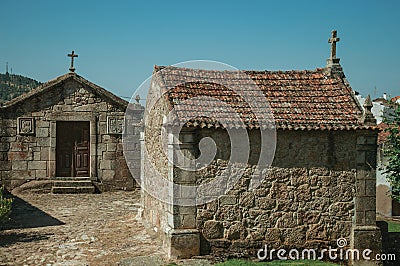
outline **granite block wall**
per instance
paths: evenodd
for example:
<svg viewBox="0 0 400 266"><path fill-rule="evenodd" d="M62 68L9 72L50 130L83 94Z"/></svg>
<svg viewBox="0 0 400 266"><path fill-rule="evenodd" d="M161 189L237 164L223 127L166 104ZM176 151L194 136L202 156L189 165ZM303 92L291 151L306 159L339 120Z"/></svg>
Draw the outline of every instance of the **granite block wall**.
<svg viewBox="0 0 400 266"><path fill-rule="evenodd" d="M101 188L105 190L124 189L131 189L137 186L128 168L123 153L122 136L118 129L110 129L110 119L123 121L126 106L117 104L104 95L99 94L92 88L73 79L68 79L45 92L36 94L16 104L2 107L0 111L0 136L1 140L0 151L0 173L1 183L10 190L30 180L51 179L56 178L56 134L58 121L87 121L90 125L90 178L101 183ZM143 111L142 107L133 123L127 126L133 127L140 122ZM139 134L137 130L137 153L140 154ZM137 173L139 176L140 164L137 164Z"/></svg>

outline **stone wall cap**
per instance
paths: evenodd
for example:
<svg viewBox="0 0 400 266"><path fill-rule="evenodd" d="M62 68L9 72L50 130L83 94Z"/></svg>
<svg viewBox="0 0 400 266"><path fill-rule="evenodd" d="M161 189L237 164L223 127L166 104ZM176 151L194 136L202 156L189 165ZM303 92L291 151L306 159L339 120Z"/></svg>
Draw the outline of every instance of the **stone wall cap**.
<svg viewBox="0 0 400 266"><path fill-rule="evenodd" d="M354 231L374 231L379 230L381 229L377 226L369 225L368 226L364 225L358 225L360 226L355 226L354 229Z"/></svg>
<svg viewBox="0 0 400 266"><path fill-rule="evenodd" d="M200 231L197 229L172 229L167 232L171 235L175 235L192 234L198 234Z"/></svg>

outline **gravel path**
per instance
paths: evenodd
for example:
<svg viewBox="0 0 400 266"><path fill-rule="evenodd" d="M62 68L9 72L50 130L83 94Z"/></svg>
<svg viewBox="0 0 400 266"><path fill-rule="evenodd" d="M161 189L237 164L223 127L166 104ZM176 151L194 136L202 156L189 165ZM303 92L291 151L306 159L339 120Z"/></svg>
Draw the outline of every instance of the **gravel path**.
<svg viewBox="0 0 400 266"><path fill-rule="evenodd" d="M139 192L119 192L96 194L64 195L42 194L22 194L14 195L15 199L10 223L4 229L0 230L0 265L117 265L126 258L142 256L164 256L159 246L159 242L148 235L145 230L142 223L136 217L139 204Z"/></svg>

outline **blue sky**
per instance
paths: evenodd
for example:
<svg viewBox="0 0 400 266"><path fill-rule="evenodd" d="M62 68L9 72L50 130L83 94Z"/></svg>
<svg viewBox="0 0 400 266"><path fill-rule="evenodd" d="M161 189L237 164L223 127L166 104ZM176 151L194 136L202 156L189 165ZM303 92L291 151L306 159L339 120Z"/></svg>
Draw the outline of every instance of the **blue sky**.
<svg viewBox="0 0 400 266"><path fill-rule="evenodd" d="M169 65L189 60L214 60L229 64L240 69L272 70L313 69L324 66L330 50L328 42L332 29L337 29L341 40L338 44L338 56L353 89L378 98L384 91L393 96L400 94L400 34L398 28L400 24L400 1L324 1L320 0L274 1L144 1L12 1L0 0L0 72L4 74L6 61L16 74L26 75L41 81L47 81L68 72L70 60L66 55L73 50L80 56L76 59L77 73L120 96L131 96L142 82L151 75L154 65Z"/></svg>

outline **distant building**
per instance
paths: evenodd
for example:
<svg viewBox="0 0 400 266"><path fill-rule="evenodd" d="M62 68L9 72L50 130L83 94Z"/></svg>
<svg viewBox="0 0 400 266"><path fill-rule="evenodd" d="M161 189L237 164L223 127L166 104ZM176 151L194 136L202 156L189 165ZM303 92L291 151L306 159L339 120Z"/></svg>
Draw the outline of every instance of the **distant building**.
<svg viewBox="0 0 400 266"><path fill-rule="evenodd" d="M376 180L376 196L377 214L388 217L395 216L400 216L400 205L397 201L393 200L390 196L391 186L389 182L386 177L387 175L385 172L385 165L387 162L383 151L385 146L385 142L388 135L388 133L384 131L388 127L384 120L390 118L390 114L394 114L394 103L398 104L400 101L400 96L389 99L385 93L383 96L374 100L373 101L372 113L377 121L378 126L381 130L378 137L378 146ZM357 95L357 98L361 106L364 104L365 100L361 95Z"/></svg>
<svg viewBox="0 0 400 266"><path fill-rule="evenodd" d="M392 107L390 103L391 102L386 99L385 100L386 96L384 93L384 96L380 98L375 99L372 101L373 105L372 110L371 110L378 124L382 123L383 119L389 117L389 114L393 112L393 111ZM359 102L361 106L363 106L365 101L365 98L360 95L356 95L356 97Z"/></svg>

